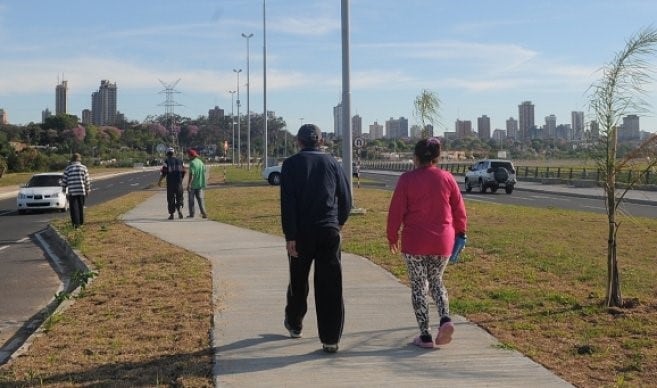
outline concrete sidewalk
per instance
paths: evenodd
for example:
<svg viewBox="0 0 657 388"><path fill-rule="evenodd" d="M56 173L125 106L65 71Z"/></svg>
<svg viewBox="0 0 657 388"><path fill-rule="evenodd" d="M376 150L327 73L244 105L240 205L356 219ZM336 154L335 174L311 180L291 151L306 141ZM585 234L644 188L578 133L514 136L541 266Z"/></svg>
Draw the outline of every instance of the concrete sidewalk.
<svg viewBox="0 0 657 388"><path fill-rule="evenodd" d="M455 315L456 330L453 343L434 350L419 349L410 343L418 331L411 306L409 289L387 272L360 256L343 254L344 295L346 308L346 321L339 353L330 355L323 352L317 334L312 289L302 339L290 339L282 323L288 272L283 238L198 218L167 221L165 194L160 192L124 216L129 225L205 257L212 263L215 307L213 342L215 353L215 385L225 387L415 387L420 386L443 387L563 387L571 385L519 353L500 347L495 339L477 326ZM432 313L433 328L439 319L434 307Z"/></svg>

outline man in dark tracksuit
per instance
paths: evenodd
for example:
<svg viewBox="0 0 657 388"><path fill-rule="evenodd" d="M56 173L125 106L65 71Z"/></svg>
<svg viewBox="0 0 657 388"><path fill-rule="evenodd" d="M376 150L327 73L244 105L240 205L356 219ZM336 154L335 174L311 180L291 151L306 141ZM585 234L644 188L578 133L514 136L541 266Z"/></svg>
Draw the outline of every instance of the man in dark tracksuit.
<svg viewBox="0 0 657 388"><path fill-rule="evenodd" d="M158 182L158 186L161 186L162 181L166 178L167 192L167 204L169 216L169 220L173 219L174 212L178 211L178 217L182 219L183 215L181 210L183 206L183 179L185 175L185 168L182 161L174 156L174 149L170 146L166 151L166 158L164 164L161 169L161 174Z"/></svg>
<svg viewBox="0 0 657 388"><path fill-rule="evenodd" d="M319 336L325 352L332 353L337 352L344 322L344 306L342 293L341 240L340 230L347 220L352 206L352 200L349 185L342 168L334 157L319 150L322 138L320 128L312 124L304 124L300 128L296 137L301 150L284 161L281 172L281 210L282 224L289 260L290 281L288 286L284 325L294 339L301 337L302 323L307 310L307 297L309 290L308 276L313 260L315 267L314 280L315 304Z"/></svg>

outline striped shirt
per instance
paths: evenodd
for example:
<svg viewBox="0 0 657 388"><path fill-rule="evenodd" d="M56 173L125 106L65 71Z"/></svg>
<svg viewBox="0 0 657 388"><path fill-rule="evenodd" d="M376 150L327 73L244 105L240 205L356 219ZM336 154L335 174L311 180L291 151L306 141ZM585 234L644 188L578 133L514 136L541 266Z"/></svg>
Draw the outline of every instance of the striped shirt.
<svg viewBox="0 0 657 388"><path fill-rule="evenodd" d="M79 162L73 162L65 168L62 180L62 185L64 188L68 188L68 195L85 195L89 192L91 183L87 167Z"/></svg>

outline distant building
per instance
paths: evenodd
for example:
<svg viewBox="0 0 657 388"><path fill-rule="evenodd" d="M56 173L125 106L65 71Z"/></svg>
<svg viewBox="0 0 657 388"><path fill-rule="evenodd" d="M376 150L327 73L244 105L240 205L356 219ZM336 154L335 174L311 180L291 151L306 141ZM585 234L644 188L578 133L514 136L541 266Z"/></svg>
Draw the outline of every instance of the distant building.
<svg viewBox="0 0 657 388"><path fill-rule="evenodd" d="M209 110L208 113L208 120L211 122L218 122L224 118L224 109L222 109L217 106L213 107L215 108Z"/></svg>
<svg viewBox="0 0 657 388"><path fill-rule="evenodd" d="M374 140L383 138L383 126L377 123L379 122L375 121L373 124L369 125L369 131L370 139Z"/></svg>
<svg viewBox="0 0 657 388"><path fill-rule="evenodd" d="M618 131L618 140L623 141L629 141L640 140L640 125L639 116L635 115L628 115L623 118L623 122L620 127Z"/></svg>
<svg viewBox="0 0 657 388"><path fill-rule="evenodd" d="M580 111L571 111L571 125L573 132L573 136L574 136L573 140L583 140L584 136L584 128L585 130L584 121L584 112Z"/></svg>
<svg viewBox="0 0 657 388"><path fill-rule="evenodd" d="M5 110L4 109L0 109L0 124L4 125L8 124L8 116Z"/></svg>
<svg viewBox="0 0 657 388"><path fill-rule="evenodd" d="M68 88L66 80L62 80L62 82L56 86L56 103L55 114L58 115L63 114L67 114L67 92Z"/></svg>
<svg viewBox="0 0 657 388"><path fill-rule="evenodd" d="M408 120L402 116L397 119L391 118L385 122L386 138L393 139L399 139L408 137Z"/></svg>
<svg viewBox="0 0 657 388"><path fill-rule="evenodd" d="M508 138L516 140L518 137L518 121L512 117L510 117L510 118L506 120L506 135Z"/></svg>
<svg viewBox="0 0 657 388"><path fill-rule="evenodd" d="M418 125L412 125L410 128L410 137L413 139L417 139L421 138L422 134L422 131L420 126Z"/></svg>
<svg viewBox="0 0 657 388"><path fill-rule="evenodd" d="M456 140L457 139L464 139L473 136L472 123L470 120L456 120L455 125Z"/></svg>
<svg viewBox="0 0 657 388"><path fill-rule="evenodd" d="M518 129L517 140L523 141L527 141L531 139L531 135L532 130L535 126L534 105L529 101L524 101L518 106L519 118L519 125Z"/></svg>
<svg viewBox="0 0 657 388"><path fill-rule="evenodd" d="M41 114L42 120L41 122L44 123L48 117L52 116L52 115L51 111L47 108L43 110Z"/></svg>
<svg viewBox="0 0 657 388"><path fill-rule="evenodd" d="M555 131L555 138L558 139L568 140L572 139L573 135L572 134L572 128L570 124L560 124L556 126Z"/></svg>
<svg viewBox="0 0 657 388"><path fill-rule="evenodd" d="M498 142L499 142L503 141L506 137L506 131L501 129L496 129L493 131L492 138L492 139Z"/></svg>
<svg viewBox="0 0 657 388"><path fill-rule="evenodd" d="M490 119L487 115L483 115L477 119L477 123L478 137L482 140L486 141L490 139L491 137L491 126Z"/></svg>
<svg viewBox="0 0 657 388"><path fill-rule="evenodd" d="M362 117L357 114L352 117L352 124L351 122L352 128L352 139L363 136L362 135Z"/></svg>
<svg viewBox="0 0 657 388"><path fill-rule="evenodd" d="M117 121L117 87L116 83L111 83L107 80L102 80L98 91L93 93L92 94L92 123L96 125L116 125Z"/></svg>
<svg viewBox="0 0 657 388"><path fill-rule="evenodd" d="M342 121L343 111L342 105L340 102L338 105L333 108L334 128L334 133L336 138L342 138L343 132L343 119Z"/></svg>
<svg viewBox="0 0 657 388"><path fill-rule="evenodd" d="M590 139L594 140L599 138L600 136L599 125L597 121L591 121L589 125L589 129Z"/></svg>
<svg viewBox="0 0 657 388"><path fill-rule="evenodd" d="M556 134L557 120L556 115L552 114L550 115L545 117L544 136L548 139L552 139L556 138Z"/></svg>
<svg viewBox="0 0 657 388"><path fill-rule="evenodd" d="M89 109L84 109L83 108L81 118L82 116L82 123L86 125L91 124L92 124L92 111Z"/></svg>

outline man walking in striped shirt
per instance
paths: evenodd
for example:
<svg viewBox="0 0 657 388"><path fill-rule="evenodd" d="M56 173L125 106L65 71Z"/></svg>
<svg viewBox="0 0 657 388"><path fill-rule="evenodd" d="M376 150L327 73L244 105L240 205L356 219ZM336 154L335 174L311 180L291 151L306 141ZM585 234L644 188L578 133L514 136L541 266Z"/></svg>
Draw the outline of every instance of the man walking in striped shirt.
<svg viewBox="0 0 657 388"><path fill-rule="evenodd" d="M64 190L68 189L67 196L69 204L70 215L73 227L77 228L84 224L84 209L85 199L90 191L90 179L87 167L81 163L81 157L79 153L74 153L71 158L71 162L65 169L63 174L62 183Z"/></svg>

